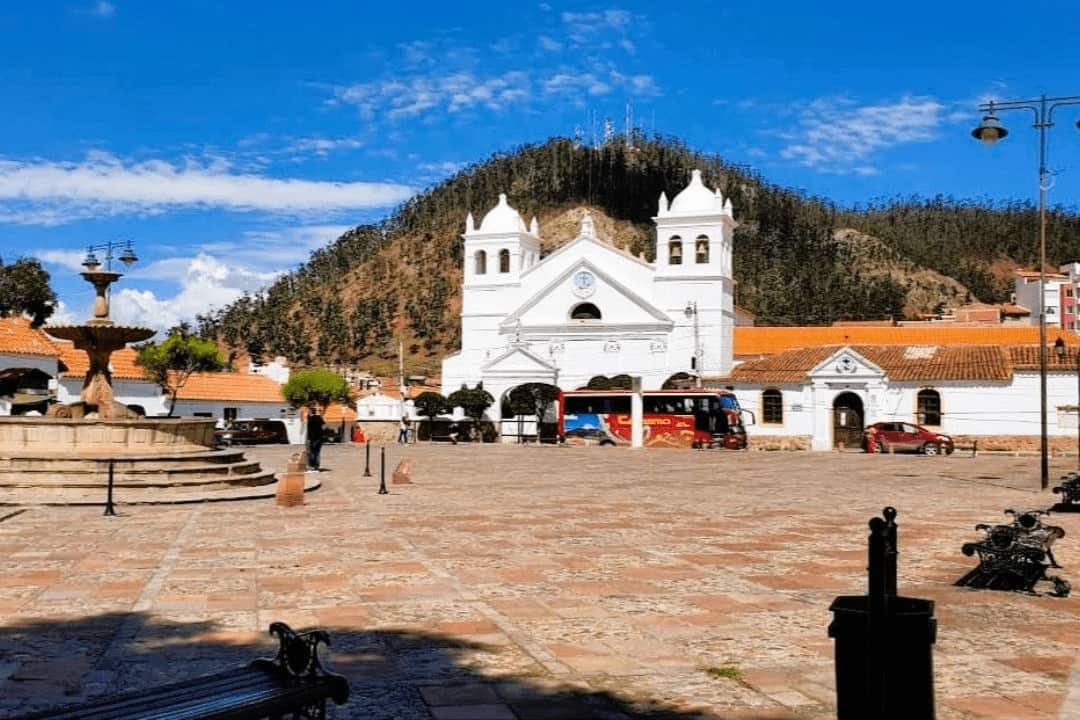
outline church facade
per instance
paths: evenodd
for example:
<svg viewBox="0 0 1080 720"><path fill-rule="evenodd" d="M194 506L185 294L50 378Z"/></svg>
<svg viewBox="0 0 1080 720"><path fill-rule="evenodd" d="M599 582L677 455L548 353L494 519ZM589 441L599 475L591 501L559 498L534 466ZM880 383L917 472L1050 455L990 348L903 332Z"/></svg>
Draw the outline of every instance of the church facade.
<svg viewBox="0 0 1080 720"><path fill-rule="evenodd" d="M592 376L625 374L642 377L643 389L657 389L675 372L719 376L731 371L733 326L732 233L736 226L730 201L704 185L699 171L694 170L689 183L670 203L662 192L655 222L655 263L649 263L617 248L598 236L591 218L586 212L577 237L546 257L540 257L540 230L535 217L528 226L503 194L477 227L471 214L465 219L461 351L444 359L442 367L443 394L481 382L497 401L488 413L498 416L499 400L509 389L527 382L553 383L565 390L583 387Z"/></svg>

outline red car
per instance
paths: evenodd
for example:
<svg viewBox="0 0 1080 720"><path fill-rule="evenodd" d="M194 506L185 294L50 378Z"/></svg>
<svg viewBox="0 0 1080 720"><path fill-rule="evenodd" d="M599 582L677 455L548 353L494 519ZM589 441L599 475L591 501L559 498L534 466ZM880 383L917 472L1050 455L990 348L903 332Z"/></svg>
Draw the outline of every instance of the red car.
<svg viewBox="0 0 1080 720"><path fill-rule="evenodd" d="M880 422L867 427L864 436L864 448L866 452L882 453L895 452L918 452L926 455L951 454L954 450L954 443L950 436L934 432L921 426L902 422Z"/></svg>

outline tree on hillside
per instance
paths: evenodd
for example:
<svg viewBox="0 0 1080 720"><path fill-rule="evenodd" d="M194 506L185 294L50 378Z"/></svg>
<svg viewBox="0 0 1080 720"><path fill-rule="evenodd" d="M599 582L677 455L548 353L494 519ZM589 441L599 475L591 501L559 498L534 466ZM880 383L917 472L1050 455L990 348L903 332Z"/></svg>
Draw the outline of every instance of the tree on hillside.
<svg viewBox="0 0 1080 720"><path fill-rule="evenodd" d="M433 423L435 418L439 415L449 411L452 409L446 398L437 392L427 391L422 393L414 399L414 406L419 415L428 418L428 425L429 441L433 433Z"/></svg>
<svg viewBox="0 0 1080 720"><path fill-rule="evenodd" d="M350 394L348 384L345 379L336 373L325 369L311 369L296 372L282 388L283 397L294 407L318 406L321 412L325 412L326 408L333 402L348 403Z"/></svg>
<svg viewBox="0 0 1080 720"><path fill-rule="evenodd" d="M163 343L147 343L138 347L137 364L143 368L145 377L160 386L170 397L168 417L172 417L179 392L195 372L219 371L226 365L215 342L174 331Z"/></svg>
<svg viewBox="0 0 1080 720"><path fill-rule="evenodd" d="M473 425L478 438L480 434L480 423L487 408L494 404L494 398L483 388L482 381L470 390L464 382L461 388L448 396L447 400L451 407L462 407L465 414L473 420Z"/></svg>
<svg viewBox="0 0 1080 720"><path fill-rule="evenodd" d="M549 407L558 401L560 390L557 386L545 383L527 383L513 388L509 394L509 400L514 413L519 415L528 414L536 415L537 420L537 443L541 443L542 426Z"/></svg>
<svg viewBox="0 0 1080 720"><path fill-rule="evenodd" d="M22 258L5 266L0 258L0 317L23 314L29 316L33 327L39 327L52 315L56 308L57 298L50 285L50 276L36 259Z"/></svg>

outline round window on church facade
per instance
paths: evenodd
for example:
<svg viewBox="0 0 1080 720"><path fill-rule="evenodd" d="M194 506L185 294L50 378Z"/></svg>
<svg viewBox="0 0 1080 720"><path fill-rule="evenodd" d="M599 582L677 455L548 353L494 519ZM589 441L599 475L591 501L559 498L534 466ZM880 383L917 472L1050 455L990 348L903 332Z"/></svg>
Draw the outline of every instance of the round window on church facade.
<svg viewBox="0 0 1080 720"><path fill-rule="evenodd" d="M600 320L602 317L599 309L594 303L580 303L572 308L570 314L570 318L574 320Z"/></svg>

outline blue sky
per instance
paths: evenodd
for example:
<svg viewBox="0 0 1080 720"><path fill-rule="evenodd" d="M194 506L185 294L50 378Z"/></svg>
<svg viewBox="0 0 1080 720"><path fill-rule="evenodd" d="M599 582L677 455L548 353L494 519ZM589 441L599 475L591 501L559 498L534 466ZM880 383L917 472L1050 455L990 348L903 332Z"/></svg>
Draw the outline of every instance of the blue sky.
<svg viewBox="0 0 1080 720"><path fill-rule="evenodd" d="M92 292L74 273L87 245L132 238L141 259L113 294L118 319L164 327L260 287L350 226L382 217L397 203L466 164L526 142L582 131L587 139L610 116L621 129L628 100L637 126L681 137L692 146L752 166L774 182L850 204L887 196L942 194L999 200L1034 196L1037 135L1024 114L1002 114L1011 137L989 150L970 138L978 101L1080 93L1080 21L1071 3L764 3L594 4L285 2L102 0L0 4L0 253L5 261L29 254L45 261L63 301L61 319L85 318ZM1080 195L1080 108L1062 108L1050 136L1051 202L1075 206Z"/></svg>

